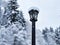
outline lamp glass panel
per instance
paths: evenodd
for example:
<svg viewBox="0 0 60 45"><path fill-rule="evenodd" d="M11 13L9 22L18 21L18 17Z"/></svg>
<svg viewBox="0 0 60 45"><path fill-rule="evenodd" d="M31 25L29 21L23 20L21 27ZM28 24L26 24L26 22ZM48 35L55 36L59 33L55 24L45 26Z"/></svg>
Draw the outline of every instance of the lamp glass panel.
<svg viewBox="0 0 60 45"><path fill-rule="evenodd" d="M37 19L38 15L35 14L35 19Z"/></svg>
<svg viewBox="0 0 60 45"><path fill-rule="evenodd" d="M33 18L31 14L30 17L31 20Z"/></svg>

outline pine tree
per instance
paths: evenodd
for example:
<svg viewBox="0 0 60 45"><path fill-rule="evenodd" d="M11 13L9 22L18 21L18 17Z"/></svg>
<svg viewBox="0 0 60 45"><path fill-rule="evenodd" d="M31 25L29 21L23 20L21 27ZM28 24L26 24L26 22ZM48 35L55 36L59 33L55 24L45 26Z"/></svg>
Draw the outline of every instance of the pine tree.
<svg viewBox="0 0 60 45"><path fill-rule="evenodd" d="M11 12L10 16L9 14L10 18L11 22L10 20L11 23L19 20L16 19L16 17L19 13L18 9L17 11L18 6L16 1L18 0L11 0L8 5L8 8Z"/></svg>
<svg viewBox="0 0 60 45"><path fill-rule="evenodd" d="M0 0L0 8L2 8L0 11L1 11L1 15L0 16L1 20L0 21L0 25L2 26L6 24L8 23L5 21L7 21L5 17L7 17L4 15L7 15L3 12L5 11L4 7L5 9L7 2L3 1L5 0Z"/></svg>
<svg viewBox="0 0 60 45"><path fill-rule="evenodd" d="M60 45L60 27L56 29L55 32L55 40L57 45Z"/></svg>
<svg viewBox="0 0 60 45"><path fill-rule="evenodd" d="M3 22L2 17L4 20L3 16L4 10L2 6L0 6L0 26L4 21Z"/></svg>
<svg viewBox="0 0 60 45"><path fill-rule="evenodd" d="M25 22L25 19L24 19L22 11L20 11L18 10L17 0L10 0L5 8L4 14L2 19L4 20L4 22L2 21L3 23L2 24L6 28L4 30L8 29L7 30L9 30L12 31L13 35L14 38L12 38L14 42L12 42L14 44L15 43L16 45L26 45L26 22ZM8 40L7 42L7 45L9 44L9 45L12 45L12 44L10 44L11 42L8 43L9 40L11 39L11 37L10 37L11 35L8 35L8 37L7 37ZM9 37L10 39L8 39ZM17 41L15 41L16 39ZM4 35L7 36L7 35ZM10 32L11 33L11 32ZM16 38L17 37L17 38Z"/></svg>
<svg viewBox="0 0 60 45"><path fill-rule="evenodd" d="M18 41L15 42L14 41L15 45L21 45L19 44L24 45L26 44L22 43L26 41L25 38L26 40L26 26L25 19L24 19L22 11L16 10L18 9L17 0L10 0L8 4L8 10L11 10L9 12L9 16L7 16L8 20L9 21L11 22L9 22L13 28L10 29L12 30L14 35L16 35L17 39L13 39ZM21 36L22 34L22 38ZM14 36L14 38L15 38L15 37ZM20 40L18 40L18 39L19 39Z"/></svg>
<svg viewBox="0 0 60 45"><path fill-rule="evenodd" d="M44 36L44 38L47 43L48 40L48 35L47 37L48 29L46 27L45 30L44 29L42 33Z"/></svg>
<svg viewBox="0 0 60 45"><path fill-rule="evenodd" d="M45 28L45 30L43 30L43 36L48 45L56 45L54 38L55 33L52 31L54 29L50 27L50 29Z"/></svg>
<svg viewBox="0 0 60 45"><path fill-rule="evenodd" d="M53 33L54 32L52 27L50 27L50 32Z"/></svg>
<svg viewBox="0 0 60 45"><path fill-rule="evenodd" d="M1 15L2 11L1 13L1 6L0 9L0 25L1 23L1 17L2 13Z"/></svg>

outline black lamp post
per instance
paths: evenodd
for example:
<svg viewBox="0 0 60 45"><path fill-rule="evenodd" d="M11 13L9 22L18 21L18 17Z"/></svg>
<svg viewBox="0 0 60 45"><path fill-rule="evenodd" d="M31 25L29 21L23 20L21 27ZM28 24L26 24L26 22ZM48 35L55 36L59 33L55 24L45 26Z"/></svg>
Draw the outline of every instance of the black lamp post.
<svg viewBox="0 0 60 45"><path fill-rule="evenodd" d="M29 10L30 18L31 23L32 21L32 45L36 45L36 41L35 30L35 22L37 21L38 13L39 13L38 9L31 8L33 9Z"/></svg>

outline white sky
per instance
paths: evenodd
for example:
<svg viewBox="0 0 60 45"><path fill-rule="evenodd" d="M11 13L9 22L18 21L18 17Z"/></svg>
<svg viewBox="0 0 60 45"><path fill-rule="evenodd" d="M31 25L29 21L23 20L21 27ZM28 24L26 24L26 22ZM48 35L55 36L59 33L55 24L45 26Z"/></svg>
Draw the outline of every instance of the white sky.
<svg viewBox="0 0 60 45"><path fill-rule="evenodd" d="M18 0L18 4L20 5L20 10L22 10L24 14L24 16L29 22L29 18L30 18L28 13L28 9L31 7L35 7L39 8L40 12L38 16L38 20L36 24L36 28L39 29L44 29L46 27L50 27L50 26L54 28L59 27L60 25L60 0Z"/></svg>

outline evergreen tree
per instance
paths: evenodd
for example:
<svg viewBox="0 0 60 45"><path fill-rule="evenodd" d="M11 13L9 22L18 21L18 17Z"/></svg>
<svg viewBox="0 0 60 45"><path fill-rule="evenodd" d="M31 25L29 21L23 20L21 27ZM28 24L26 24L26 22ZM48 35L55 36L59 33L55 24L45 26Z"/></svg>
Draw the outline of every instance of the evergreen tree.
<svg viewBox="0 0 60 45"><path fill-rule="evenodd" d="M45 41L48 41L48 35L47 37L48 29L46 27L45 30L44 29L42 33L44 36Z"/></svg>
<svg viewBox="0 0 60 45"><path fill-rule="evenodd" d="M1 15L2 11L1 13L1 6L0 9L0 25L1 23L1 17L2 13Z"/></svg>
<svg viewBox="0 0 60 45"><path fill-rule="evenodd" d="M5 19L3 17L4 9L3 8L5 7L0 6L0 25L3 23L2 18Z"/></svg>
<svg viewBox="0 0 60 45"><path fill-rule="evenodd" d="M53 33L54 31L52 27L50 27L50 32Z"/></svg>
<svg viewBox="0 0 60 45"><path fill-rule="evenodd" d="M60 27L56 29L55 32L55 40L57 45L60 45Z"/></svg>
<svg viewBox="0 0 60 45"><path fill-rule="evenodd" d="M13 33L14 35L17 35L17 39L14 40L17 40L16 42L16 45L20 45L21 44L23 45L23 43L22 42L25 42L25 39L26 38L25 35L27 34L25 32L26 32L26 24L25 24L25 19L24 20L23 13L20 11L17 10L18 9L17 0L10 0L8 4L8 8L10 10L10 15L8 16L8 20L10 21L10 23L13 24L11 26L13 26L12 30L13 30ZM20 38L21 34L23 37ZM22 33L21 31L23 31ZM19 39L18 41L17 39ZM14 25L14 26L13 25ZM16 29L15 28L16 28ZM15 37L14 37L15 38ZM22 39L21 39L22 38ZM25 45L25 44L24 45Z"/></svg>
<svg viewBox="0 0 60 45"><path fill-rule="evenodd" d="M7 17L4 15L7 15L3 12L5 11L4 7L6 7L7 2L3 0L0 0L0 5L1 11L0 9L1 14L0 17L1 21L0 19L0 25L4 25L8 22L5 21L7 21L5 17Z"/></svg>
<svg viewBox="0 0 60 45"><path fill-rule="evenodd" d="M18 21L18 19L16 19L16 17L19 13L18 9L17 11L18 5L17 7L17 2L16 1L18 0L11 0L8 5L8 8L11 12L8 18L10 18L10 22L12 22L10 23Z"/></svg>
<svg viewBox="0 0 60 45"><path fill-rule="evenodd" d="M2 19L4 20L3 20L1 25L3 25L5 28L4 30L6 30L7 29L8 30L7 33L10 30L11 31L9 34L11 34L11 32L14 33L12 34L14 38L11 37L11 35L8 35L7 39L8 39L8 41L6 41L7 43L6 43L7 45L9 44L9 45L12 45L12 43L16 45L26 45L26 37L27 37L27 34L26 34L26 22L25 22L25 19L24 19L22 11L20 11L18 10L17 0L10 0L5 8L4 14ZM13 39L12 43L11 42L8 43L8 41L10 41L11 38ZM6 34L5 36L7 36ZM16 37L18 37L16 38ZM7 40L5 39L5 40ZM2 32L3 32L3 31ZM5 32L4 32L5 33ZM0 36L1 36L1 35ZM3 37L4 38L4 37ZM1 39L2 39L2 38ZM2 43L1 44L2 44Z"/></svg>
<svg viewBox="0 0 60 45"><path fill-rule="evenodd" d="M43 36L48 45L56 45L54 38L55 34L53 31L50 31L54 29L50 27L50 29L45 28L45 30L43 30Z"/></svg>

